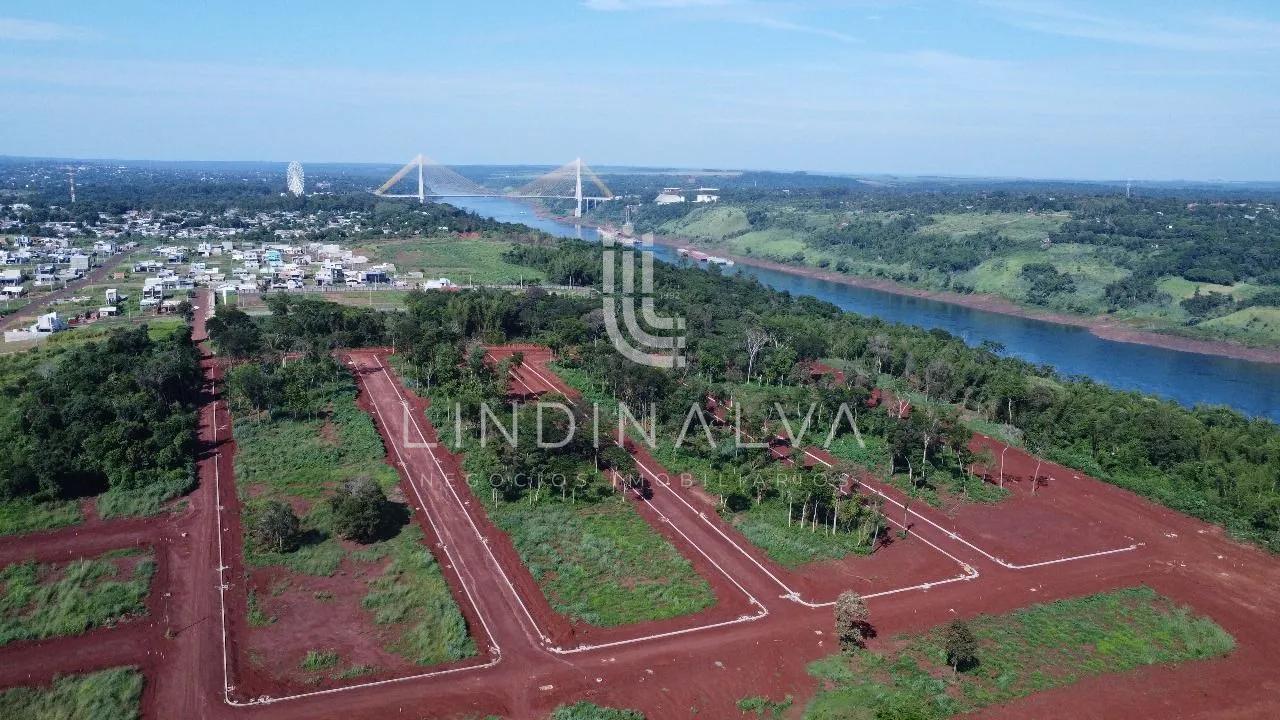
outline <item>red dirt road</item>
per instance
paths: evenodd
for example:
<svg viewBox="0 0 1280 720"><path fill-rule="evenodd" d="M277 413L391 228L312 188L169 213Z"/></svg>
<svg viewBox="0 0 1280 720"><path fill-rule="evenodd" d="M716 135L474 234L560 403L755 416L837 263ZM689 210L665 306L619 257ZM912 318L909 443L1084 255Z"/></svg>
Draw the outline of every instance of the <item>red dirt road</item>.
<svg viewBox="0 0 1280 720"><path fill-rule="evenodd" d="M655 482L652 502L635 507L685 554L716 590L718 605L709 612L660 624L605 630L572 626L554 614L505 539L488 521L447 454L421 446L435 434L422 417L423 402L404 391L377 351L350 353L360 375L361 401L372 412L416 504L425 510L456 598L489 655L451 668L425 668L422 677L383 681L243 707L225 703L226 678L236 679L244 604L226 606L226 657L220 595L234 599L239 568L219 570L238 541L227 414L214 400L201 415L200 485L182 513L144 521L111 521L0 541L0 559L75 557L140 543L154 547L158 564L149 617L79 637L0 649L0 686L46 682L56 673L80 672L123 664L140 664L148 679L143 711L149 718L450 718L491 713L512 719L543 718L555 705L580 699L643 710L651 720L695 717L736 718L735 701L751 695L795 695L800 706L815 688L803 665L833 651L829 608L820 606L841 583L805 584L806 575L832 575L811 565L786 574L766 560L680 483ZM954 519L930 508L911 506L912 537L890 552L902 554L899 575L887 552L868 582L917 586L868 600L875 627L883 635L920 630L956 617L1003 612L1029 604L1144 583L1212 618L1237 637L1238 649L1225 659L1095 678L979 713L987 718L1280 718L1280 593L1280 560L1226 539L1219 530L1089 478L1058 479L980 516L961 513ZM544 357L527 351L520 381L575 397L547 368ZM1134 550L1037 565L1064 553L1107 546L1115 532L1134 539ZM938 569L943 577L961 575L966 566L978 577L925 586L918 578ZM761 608L767 616L735 622L737 613ZM640 452L640 464L660 478L663 470ZM728 619L728 624L676 634L680 629ZM571 653L581 643L620 643ZM221 375L216 365L205 363L211 383ZM1023 517L1037 522L1053 522L1037 532Z"/></svg>

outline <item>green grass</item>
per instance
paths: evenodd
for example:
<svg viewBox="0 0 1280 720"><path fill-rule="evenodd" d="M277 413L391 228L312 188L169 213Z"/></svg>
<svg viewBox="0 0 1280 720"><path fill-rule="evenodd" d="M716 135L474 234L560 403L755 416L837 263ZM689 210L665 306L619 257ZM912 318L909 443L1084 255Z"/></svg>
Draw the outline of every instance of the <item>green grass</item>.
<svg viewBox="0 0 1280 720"><path fill-rule="evenodd" d="M775 465L753 472L743 472L736 468L717 467L687 445L679 449L674 448L673 443L660 439L658 446L652 451L655 458L674 475L689 474L712 495L720 496L736 493L748 496L750 501L746 508L735 512L727 507L721 508L721 514L754 545L776 562L786 567L794 567L817 561L841 559L853 554L866 555L874 551L874 538L850 532L831 533L823 529L823 524L800 526L799 519L806 498L798 489L789 498L782 489L777 494L764 496L760 502L755 501L753 487L755 483L789 482L794 471Z"/></svg>
<svg viewBox="0 0 1280 720"><path fill-rule="evenodd" d="M798 522L802 498L780 494L766 497L735 513L724 507L721 514L751 542L776 562L790 568L816 561L841 559L853 554L869 554L875 548L872 539L849 532L824 533L818 528L801 528ZM674 448L674 438L660 433L658 446L652 450L653 456L675 476L688 473L709 492L716 495L735 493L754 494L748 489L757 481L768 483L781 473L786 479L792 475L776 465L751 473L743 473L737 467L727 468L712 462L690 441L695 437L702 437L700 426L694 424L682 448ZM565 382L581 392L587 400L600 403L602 407L616 407L616 401L601 391L586 373L578 369L556 365L554 369ZM756 386L742 385L738 397L757 390ZM832 446L854 442L852 437L840 436ZM718 440L722 446L733 441L729 437Z"/></svg>
<svg viewBox="0 0 1280 720"><path fill-rule="evenodd" d="M491 450L475 447L466 452L466 470L479 480L472 486L497 526L509 535L518 553L543 591L554 610L574 620L605 627L670 618L697 612L711 606L716 601L709 585L676 549L641 518L620 493L613 492L601 475L585 467L583 473L589 484L562 498L558 490L546 489L535 503L531 494L513 502L492 494L485 480L498 464Z"/></svg>
<svg viewBox="0 0 1280 720"><path fill-rule="evenodd" d="M788 260L796 253L805 253L806 264L812 264L820 257L827 257L827 255L808 246L805 234L799 231L779 228L771 228L763 230L753 231L731 239L726 245L731 253L784 261Z"/></svg>
<svg viewBox="0 0 1280 720"><path fill-rule="evenodd" d="M322 500L341 483L360 475L370 475L386 489L397 485L396 472L385 464L385 448L370 418L356 405L354 383L344 376L317 392L317 404L324 410L314 419L296 419L288 417L237 418L234 430L237 441L236 469L237 489L244 504L245 526L250 528L257 513L267 500L298 501L311 505L302 518L303 544L299 549L288 553L265 552L246 541L245 562L252 566L280 565L304 574L327 576L334 575L347 552L330 531L329 506Z"/></svg>
<svg viewBox="0 0 1280 720"><path fill-rule="evenodd" d="M547 720L645 720L645 716L639 711L618 709L599 706L586 701L568 705L563 705L556 708Z"/></svg>
<svg viewBox="0 0 1280 720"><path fill-rule="evenodd" d="M256 590L250 589L248 593L247 602L248 620L250 627L266 627L276 622L277 618L264 612L258 600Z"/></svg>
<svg viewBox="0 0 1280 720"><path fill-rule="evenodd" d="M887 482L913 498L918 499L935 508L945 509L960 503L996 504L1009 497L1012 491L970 475L962 475L953 468L940 469L932 468L926 476L926 484L917 486L918 475L915 479L900 471L888 478Z"/></svg>
<svg viewBox="0 0 1280 720"><path fill-rule="evenodd" d="M469 281L480 284L503 284L516 283L522 279L526 283L539 283L546 277L536 269L509 263L502 256L514 243L484 239L423 239L419 238L380 242L367 248L372 257L394 263L399 272L421 271L429 278L447 277L462 286Z"/></svg>
<svg viewBox="0 0 1280 720"><path fill-rule="evenodd" d="M863 443L859 444L856 437L851 432L834 438L827 449L833 456L869 470L887 470L889 459L888 449L882 436L863 433Z"/></svg>
<svg viewBox="0 0 1280 720"><path fill-rule="evenodd" d="M144 676L134 668L116 668L88 674L58 678L48 687L21 687L0 691L0 717L27 720L133 720L140 717Z"/></svg>
<svg viewBox="0 0 1280 720"><path fill-rule="evenodd" d="M1015 242L1039 241L1058 228L1071 217L1068 212L1039 214L1017 213L973 213L947 213L934 215L929 224L920 228L917 232L923 235L937 234L948 235L969 235L988 230L995 231Z"/></svg>
<svg viewBox="0 0 1280 720"><path fill-rule="evenodd" d="M352 549L333 533L330 507L325 498L341 483L359 475L370 475L389 491L398 484L398 475L385 463L386 451L371 418L355 404L355 385L343 369L337 369L338 376L327 386L317 390L313 402L318 412L316 419L296 419L289 417L237 418L235 429L238 446L236 461L238 491L244 502L244 527L252 527L256 514L267 500L276 499L309 508L300 519L304 542L293 552L279 553L260 549L246 534L244 546L245 564L256 567L279 565L302 575L333 576L345 567L363 592L362 603L374 625L395 627L387 650L423 666L474 656L476 650L465 621L419 527L410 521L389 538ZM288 616L274 614L268 606L275 604L252 593L249 599L249 622L254 626L289 621ZM401 505L405 518L410 511Z"/></svg>
<svg viewBox="0 0 1280 720"><path fill-rule="evenodd" d="M1211 283L1188 280L1179 276L1169 276L1160 280L1157 284L1159 290L1169 295L1176 301L1192 297L1198 291L1203 294L1214 292L1231 295L1240 301L1250 298L1268 287L1246 283L1238 283L1234 285L1222 285Z"/></svg>
<svg viewBox="0 0 1280 720"><path fill-rule="evenodd" d="M1029 263L1046 262L1052 264L1057 270L1070 276L1076 287L1076 292L1054 298L1055 307L1093 313L1103 312L1106 308L1103 298L1105 285L1128 276L1129 272L1115 264L1109 257L1106 249L1088 245L1070 244L1057 244L1046 250L1018 250L985 261L973 269L957 274L956 281L974 288L977 292L996 294L1020 301L1025 299L1029 284L1021 275L1022 268Z"/></svg>
<svg viewBox="0 0 1280 720"><path fill-rule="evenodd" d="M341 378L322 390L317 403L321 411L315 419L237 417L234 430L237 443L236 469L237 485L243 500L296 498L314 501L323 497L340 483L360 474L372 475L385 488L396 485L396 472L384 463L385 450L372 420L355 404L355 387L349 378Z"/></svg>
<svg viewBox="0 0 1280 720"><path fill-rule="evenodd" d="M971 418L963 421L966 426L974 432L986 435L1013 447L1023 447L1023 432L1014 426L979 418Z"/></svg>
<svg viewBox="0 0 1280 720"><path fill-rule="evenodd" d="M737 708L744 714L753 713L758 718L771 718L775 720L782 720L786 711L793 705L793 698L789 695L781 701L775 702L764 696L753 696L740 699L737 704Z"/></svg>
<svg viewBox="0 0 1280 720"><path fill-rule="evenodd" d="M354 679L372 674L377 670L375 666L358 664L350 666L338 673L334 673L331 677L336 680Z"/></svg>
<svg viewBox="0 0 1280 720"><path fill-rule="evenodd" d="M806 709L804 717L814 720L853 718L912 718L930 720L968 712L1051 688L1069 685L1089 676L1122 672L1149 665L1168 664L1223 656L1232 650L1235 641L1210 619L1200 616L1143 586L1033 606L1004 615L976 617L968 623L979 642L978 664L955 674L949 667L942 641L943 626L918 635L893 637L884 651L858 651L848 655L834 655L811 664L810 673L821 680L822 688Z"/></svg>
<svg viewBox="0 0 1280 720"><path fill-rule="evenodd" d="M375 624L384 625L401 625L407 628L398 640L388 649L419 665L430 665L475 655L476 649L461 612L454 601L438 563L424 544L425 538L417 525L409 525L395 538L385 544L391 560L382 575L369 583L369 591L362 603L364 608L372 612Z"/></svg>
<svg viewBox="0 0 1280 720"><path fill-rule="evenodd" d="M751 230L745 211L740 207L729 205L722 205L717 203L693 211L684 217L665 223L659 230L664 234L677 235L684 238L720 241L730 236L743 234Z"/></svg>
<svg viewBox="0 0 1280 720"><path fill-rule="evenodd" d="M145 603L155 565L150 553L139 559L130 577L122 578L111 559L122 554L117 552L90 559L79 559L62 566L29 562L10 565L0 570L0 645L22 640L35 640L58 636L74 635L130 617L145 614Z"/></svg>
<svg viewBox="0 0 1280 720"><path fill-rule="evenodd" d="M1280 343L1280 308L1268 306L1253 306L1197 324L1196 328L1210 329L1216 334L1251 343L1268 345Z"/></svg>
<svg viewBox="0 0 1280 720"><path fill-rule="evenodd" d="M7 535L60 528L80 523L84 519L77 502L69 500L36 501L29 498L16 498L8 500L0 501L0 535Z"/></svg>
<svg viewBox="0 0 1280 720"><path fill-rule="evenodd" d="M310 672L316 672L335 667L340 663L340 657L336 652L328 650L309 650L299 666L302 670Z"/></svg>
<svg viewBox="0 0 1280 720"><path fill-rule="evenodd" d="M143 517L156 515L170 508L169 501L187 493L195 487L194 477L184 476L163 482L156 481L138 489L112 488L97 497L97 510L101 518L127 517Z"/></svg>

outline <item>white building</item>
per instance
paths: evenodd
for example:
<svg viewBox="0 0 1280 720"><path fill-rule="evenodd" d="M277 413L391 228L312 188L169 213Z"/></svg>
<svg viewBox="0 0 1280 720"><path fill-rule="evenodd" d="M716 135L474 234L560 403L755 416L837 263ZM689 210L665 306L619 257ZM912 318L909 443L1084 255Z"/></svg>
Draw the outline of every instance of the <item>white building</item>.
<svg viewBox="0 0 1280 720"><path fill-rule="evenodd" d="M422 290L453 290L459 287L449 279L444 277L436 279L428 280L422 284Z"/></svg>
<svg viewBox="0 0 1280 720"><path fill-rule="evenodd" d="M654 202L659 205L678 203L682 203L686 201L685 196L681 193L680 188L663 188L662 192L656 196Z"/></svg>

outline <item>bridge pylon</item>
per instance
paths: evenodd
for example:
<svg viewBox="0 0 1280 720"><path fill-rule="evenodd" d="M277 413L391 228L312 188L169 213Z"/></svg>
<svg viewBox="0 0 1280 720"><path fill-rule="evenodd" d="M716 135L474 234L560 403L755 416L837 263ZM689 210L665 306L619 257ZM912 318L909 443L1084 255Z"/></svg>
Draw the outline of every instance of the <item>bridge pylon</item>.
<svg viewBox="0 0 1280 720"><path fill-rule="evenodd" d="M576 204L574 217L578 218L582 217L583 211L582 171L582 162L581 157L575 158L575 196Z"/></svg>

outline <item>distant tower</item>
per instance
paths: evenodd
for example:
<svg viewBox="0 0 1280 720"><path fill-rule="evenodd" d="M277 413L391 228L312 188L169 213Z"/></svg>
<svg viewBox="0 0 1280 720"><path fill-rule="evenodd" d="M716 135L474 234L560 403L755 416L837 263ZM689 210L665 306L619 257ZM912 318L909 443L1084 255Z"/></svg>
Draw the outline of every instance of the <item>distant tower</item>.
<svg viewBox="0 0 1280 720"><path fill-rule="evenodd" d="M70 197L70 202L74 204L76 201L75 174L74 167L68 170L69 177Z"/></svg>
<svg viewBox="0 0 1280 720"><path fill-rule="evenodd" d="M289 163L287 170L287 187L289 192L298 198L304 194L305 182L303 166L297 160Z"/></svg>
<svg viewBox="0 0 1280 720"><path fill-rule="evenodd" d="M1126 184L1126 199L1131 199L1131 191L1132 181L1128 180Z"/></svg>

